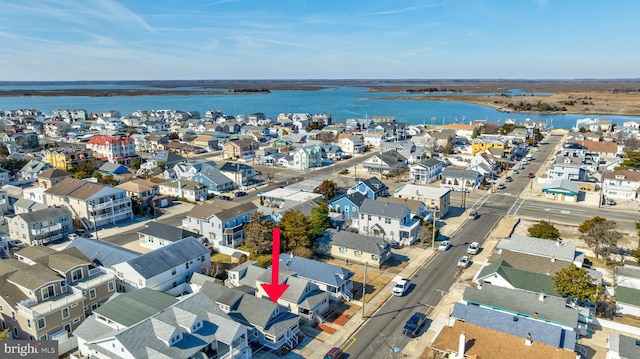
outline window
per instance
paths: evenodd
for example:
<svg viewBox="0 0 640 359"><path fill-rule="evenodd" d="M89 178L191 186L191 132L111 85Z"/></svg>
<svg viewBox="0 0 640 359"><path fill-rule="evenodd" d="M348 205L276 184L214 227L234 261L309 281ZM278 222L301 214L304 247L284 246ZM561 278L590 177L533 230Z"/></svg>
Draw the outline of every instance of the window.
<svg viewBox="0 0 640 359"><path fill-rule="evenodd" d="M31 320L29 319L27 319L27 327L30 328L31 328Z"/></svg>
<svg viewBox="0 0 640 359"><path fill-rule="evenodd" d="M77 269L73 271L72 272L72 281L74 282L82 279L83 277L82 269Z"/></svg>
<svg viewBox="0 0 640 359"><path fill-rule="evenodd" d="M186 262L185 265L186 269L189 269L189 262Z"/></svg>
<svg viewBox="0 0 640 359"><path fill-rule="evenodd" d="M80 318L78 317L73 319L73 324L75 324L79 322L80 320Z"/></svg>
<svg viewBox="0 0 640 359"><path fill-rule="evenodd" d="M78 305L77 301L76 303L72 303L70 306L72 307L70 308L74 308L78 306Z"/></svg>
<svg viewBox="0 0 640 359"><path fill-rule="evenodd" d="M203 254L200 258L200 261L203 262L204 262L205 257Z"/></svg>
<svg viewBox="0 0 640 359"><path fill-rule="evenodd" d="M38 329L42 329L46 327L46 323L45 318L39 318L37 321L37 327Z"/></svg>
<svg viewBox="0 0 640 359"><path fill-rule="evenodd" d="M385 218L385 224L391 224L391 219L389 218Z"/></svg>
<svg viewBox="0 0 640 359"><path fill-rule="evenodd" d="M114 282L108 282L108 291L110 292L114 291Z"/></svg>
<svg viewBox="0 0 640 359"><path fill-rule="evenodd" d="M344 247L339 247L339 252L342 254L346 253L346 248Z"/></svg>
<svg viewBox="0 0 640 359"><path fill-rule="evenodd" d="M49 286L41 289L41 291L42 299L45 300L55 295L55 289L53 285L51 285Z"/></svg>
<svg viewBox="0 0 640 359"><path fill-rule="evenodd" d="M173 268L171 273L172 275L176 275L176 271L177 273L176 268Z"/></svg>
<svg viewBox="0 0 640 359"><path fill-rule="evenodd" d="M362 255L362 251L356 250L354 250L354 255L357 257L361 257Z"/></svg>
<svg viewBox="0 0 640 359"><path fill-rule="evenodd" d="M63 320L64 319L69 317L69 309L65 307L66 308L63 308L61 312L62 316Z"/></svg>
<svg viewBox="0 0 640 359"><path fill-rule="evenodd" d="M96 297L96 291L95 289L91 289L89 293L89 298L91 299L95 299Z"/></svg>

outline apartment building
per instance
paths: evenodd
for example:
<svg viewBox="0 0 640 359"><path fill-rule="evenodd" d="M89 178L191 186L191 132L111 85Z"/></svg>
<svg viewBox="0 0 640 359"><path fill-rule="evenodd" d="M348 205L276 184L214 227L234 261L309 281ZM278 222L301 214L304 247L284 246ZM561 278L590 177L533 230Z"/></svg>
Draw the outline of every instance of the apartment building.
<svg viewBox="0 0 640 359"><path fill-rule="evenodd" d="M130 165L132 159L137 158L134 138L121 136L110 136L96 135L87 142L87 148L92 150L98 156L105 157L109 162L122 164L127 166Z"/></svg>
<svg viewBox="0 0 640 359"><path fill-rule="evenodd" d="M5 217L7 221L10 239L18 240L31 246L38 245L44 245L66 237L74 229L70 210L65 207L50 207L43 209L14 215Z"/></svg>
<svg viewBox="0 0 640 359"><path fill-rule="evenodd" d="M98 227L110 223L116 223L117 221L133 217L131 202L131 198L127 194L125 190L104 185L71 178L68 178L55 185L45 191L45 198L46 204L53 206L66 207L72 212L73 218L78 220L86 230L87 229Z"/></svg>
<svg viewBox="0 0 640 359"><path fill-rule="evenodd" d="M64 340L95 309L116 293L115 276L103 267L97 267L87 258L75 250L56 251L47 247L39 246L37 247L26 247L15 253L15 258L0 261L0 316L2 329L10 329L10 338L26 340Z"/></svg>
<svg viewBox="0 0 640 359"><path fill-rule="evenodd" d="M67 170L78 167L84 164L92 164L95 159L93 153L93 151L82 146L67 146L63 147L57 147L46 150L45 155L45 161L56 169Z"/></svg>

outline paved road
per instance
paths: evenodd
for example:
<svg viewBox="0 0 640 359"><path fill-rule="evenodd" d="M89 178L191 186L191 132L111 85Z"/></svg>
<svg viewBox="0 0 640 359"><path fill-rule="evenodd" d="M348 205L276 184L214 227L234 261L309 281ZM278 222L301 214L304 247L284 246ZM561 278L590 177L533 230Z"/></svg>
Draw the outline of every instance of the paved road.
<svg viewBox="0 0 640 359"><path fill-rule="evenodd" d="M452 284L457 281L460 273L456 265L459 258L466 253L467 245L473 241L484 242L486 235L498 221L501 216L487 214L474 221L470 220L465 222L458 232L450 239L453 245L451 249L445 252L440 252L414 274L411 279L414 284L411 288L409 293L403 297L391 297L345 344L349 358L364 358L368 359L398 357L401 353L394 354L391 348L396 347L402 350L412 339L401 334L404 324L413 313L417 311L429 313L440 301L444 293L448 291ZM509 202L505 200L504 209L508 208ZM428 322L423 331L428 328Z"/></svg>

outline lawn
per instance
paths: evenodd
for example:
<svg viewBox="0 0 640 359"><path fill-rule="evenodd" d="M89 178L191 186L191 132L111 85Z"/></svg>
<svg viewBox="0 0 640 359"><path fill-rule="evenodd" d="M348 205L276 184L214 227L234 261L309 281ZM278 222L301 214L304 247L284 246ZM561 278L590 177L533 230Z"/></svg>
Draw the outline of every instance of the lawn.
<svg viewBox="0 0 640 359"><path fill-rule="evenodd" d="M213 253L211 256L211 262L217 262L225 264L231 264L231 257L228 255L227 255L220 253Z"/></svg>

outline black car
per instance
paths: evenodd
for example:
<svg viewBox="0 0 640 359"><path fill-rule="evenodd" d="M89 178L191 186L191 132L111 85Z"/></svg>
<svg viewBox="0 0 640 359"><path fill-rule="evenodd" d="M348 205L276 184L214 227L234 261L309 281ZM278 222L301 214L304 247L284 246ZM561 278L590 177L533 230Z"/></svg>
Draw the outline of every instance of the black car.
<svg viewBox="0 0 640 359"><path fill-rule="evenodd" d="M426 315L420 312L415 312L411 317L406 323L403 329L403 334L412 337L416 337L420 332L424 325L426 321Z"/></svg>
<svg viewBox="0 0 640 359"><path fill-rule="evenodd" d="M235 196L238 197L242 197L247 195L247 192L243 191L237 191L236 193L235 191Z"/></svg>

